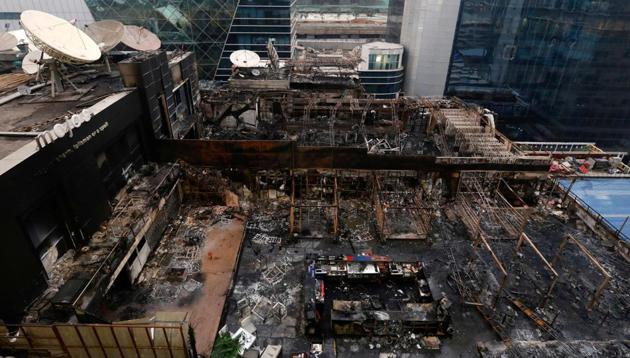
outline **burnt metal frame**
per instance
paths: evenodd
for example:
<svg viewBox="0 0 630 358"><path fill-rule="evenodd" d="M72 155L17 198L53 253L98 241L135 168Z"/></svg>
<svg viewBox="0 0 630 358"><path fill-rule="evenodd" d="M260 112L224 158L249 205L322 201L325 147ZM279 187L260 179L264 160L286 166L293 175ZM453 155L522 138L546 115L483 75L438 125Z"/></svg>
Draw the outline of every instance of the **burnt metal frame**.
<svg viewBox="0 0 630 358"><path fill-rule="evenodd" d="M296 230L296 216L297 218L297 229L301 231L302 226L303 210L317 209L332 210L332 214L333 228L332 237L336 239L339 233L339 197L337 179L337 172L317 173L318 181L315 183L309 183L308 179L309 175L309 171L297 170L298 171L291 170L291 204L289 218L289 237L293 237ZM332 202L325 202L323 194L320 201L311 204L312 200L306 200L302 199L296 200L296 184L305 190L300 194L307 195L311 187L319 187L322 194L326 188L322 180L324 177L332 177L333 181L332 188L332 192L333 198Z"/></svg>
<svg viewBox="0 0 630 358"><path fill-rule="evenodd" d="M427 206L421 205L423 198L422 191L414 188L410 191L402 190L404 183L401 183L401 177L408 176L406 171L395 172L389 171L384 175L374 172L373 177L373 186L372 195L377 225L380 237L384 239L392 238L394 234L387 218L385 207L389 211L410 211L413 215L413 219L417 222L417 226L423 224L423 216L433 208ZM409 196L412 202L412 205L401 205L403 206L389 205L392 201L388 197L389 194L400 194ZM394 191L388 191L385 187L385 182L394 187ZM415 231L421 235L419 226ZM414 172L414 177L418 177L418 172Z"/></svg>
<svg viewBox="0 0 630 358"><path fill-rule="evenodd" d="M544 305L546 301L550 298L553 290L558 280L559 276L557 272L549 262L539 250L537 247L525 233L521 233L520 235L510 262L510 267L515 263L516 258L521 251L521 248L524 242L528 244L534 251L544 264L545 268L550 272L553 278L546 292L543 296L538 306Z"/></svg>
<svg viewBox="0 0 630 358"><path fill-rule="evenodd" d="M465 213L462 218L473 237L476 236L476 232L481 230L481 216L473 209L476 203L480 204L480 209L487 213L491 214L491 220L496 224L504 229L509 235L508 239L516 239L524 230L529 220L531 213L525 204L526 209L525 214L513 207L507 199L501 194L500 189L502 184L512 193L513 193L519 202L526 204L503 178L498 178L496 188L489 191L484 190L482 185L475 176L476 172L464 172L460 178L457 192L457 196ZM488 198L489 193L492 197ZM466 219L465 216L471 216Z"/></svg>
<svg viewBox="0 0 630 358"><path fill-rule="evenodd" d="M612 276L607 271L592 254L582 243L570 234L567 234L563 239L557 252L551 262L551 266L555 266L558 262L569 240L573 242L599 272L603 275L603 279L592 296L587 307L587 311L592 311L599 298L610 282Z"/></svg>
<svg viewBox="0 0 630 358"><path fill-rule="evenodd" d="M496 254L484 236L480 231L477 237L473 242L473 248L479 247L480 241L483 245L489 252L497 268L499 269L503 276L496 292L492 307L495 308L498 303L502 290L505 288L509 276L508 272L505 268L505 266Z"/></svg>

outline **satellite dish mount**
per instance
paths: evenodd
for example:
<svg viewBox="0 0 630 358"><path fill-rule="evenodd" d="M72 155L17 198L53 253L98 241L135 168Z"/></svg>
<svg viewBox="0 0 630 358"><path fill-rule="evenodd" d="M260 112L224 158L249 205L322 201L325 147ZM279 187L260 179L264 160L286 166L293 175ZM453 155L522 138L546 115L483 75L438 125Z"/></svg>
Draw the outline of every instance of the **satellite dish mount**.
<svg viewBox="0 0 630 358"><path fill-rule="evenodd" d="M43 60L43 62L48 68L50 76L51 90L51 97L55 97L57 93L60 93L64 91L64 82L68 83L77 93L82 91L71 81L69 77L63 74L61 70L62 63L56 60L52 59L47 60Z"/></svg>
<svg viewBox="0 0 630 358"><path fill-rule="evenodd" d="M52 15L37 10L26 10L20 16L20 21L27 36L41 53L39 60L32 59L32 63L37 63L37 78L39 79L41 66L47 66L50 74L51 94L53 98L64 89L63 84L67 81L76 91L80 91L61 70L64 64L83 64L95 62L101 57L101 52L98 46L91 38L72 23Z"/></svg>

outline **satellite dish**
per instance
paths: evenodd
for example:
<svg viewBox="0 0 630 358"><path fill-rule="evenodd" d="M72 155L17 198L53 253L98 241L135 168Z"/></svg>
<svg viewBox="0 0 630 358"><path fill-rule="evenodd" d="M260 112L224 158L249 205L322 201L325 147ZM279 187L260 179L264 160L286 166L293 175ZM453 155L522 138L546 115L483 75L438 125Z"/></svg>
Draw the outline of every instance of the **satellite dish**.
<svg viewBox="0 0 630 358"><path fill-rule="evenodd" d="M121 22L113 20L103 20L87 25L85 29L85 33L99 46L101 52L106 53L110 52L114 48L121 42L125 31L124 26Z"/></svg>
<svg viewBox="0 0 630 358"><path fill-rule="evenodd" d="M17 38L10 33L6 32L2 32L1 34L0 32L0 51L5 51L10 50L17 46L18 42Z"/></svg>
<svg viewBox="0 0 630 358"><path fill-rule="evenodd" d="M22 29L17 30L9 31L10 34L14 36L17 40L18 41L17 45L28 44L30 43L30 41L26 35L25 31Z"/></svg>
<svg viewBox="0 0 630 358"><path fill-rule="evenodd" d="M101 51L94 41L82 31L69 22L65 20L44 12L33 10L23 11L20 17L20 21L28 37L36 47L60 62L79 64L90 63L98 60L101 56Z"/></svg>
<svg viewBox="0 0 630 358"><path fill-rule="evenodd" d="M260 62L260 58L258 54L252 51L246 50L239 50L234 52L230 55L230 59L231 63L237 67L242 68L258 67Z"/></svg>
<svg viewBox="0 0 630 358"><path fill-rule="evenodd" d="M131 48L140 51L154 51L159 49L161 45L161 42L157 35L145 28L132 25L124 25L124 34L122 38L122 43Z"/></svg>
<svg viewBox="0 0 630 358"><path fill-rule="evenodd" d="M38 62L42 59L42 52L38 50L30 50L27 54L22 60L22 64L21 66L24 73L29 74L35 74L39 72L41 66Z"/></svg>

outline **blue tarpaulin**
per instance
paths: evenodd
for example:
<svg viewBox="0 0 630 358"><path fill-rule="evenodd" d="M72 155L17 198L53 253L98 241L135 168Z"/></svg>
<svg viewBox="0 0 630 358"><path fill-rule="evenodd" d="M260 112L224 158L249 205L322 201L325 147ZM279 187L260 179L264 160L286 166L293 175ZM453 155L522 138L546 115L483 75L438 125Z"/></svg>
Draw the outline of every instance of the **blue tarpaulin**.
<svg viewBox="0 0 630 358"><path fill-rule="evenodd" d="M588 179L577 179L571 190L571 194L576 196L590 206L593 210L597 212L616 228L619 229L630 214L630 178L603 179L599 178ZM566 190L571 184L571 179L562 179L559 184ZM630 219L622 231L627 237L630 237Z"/></svg>

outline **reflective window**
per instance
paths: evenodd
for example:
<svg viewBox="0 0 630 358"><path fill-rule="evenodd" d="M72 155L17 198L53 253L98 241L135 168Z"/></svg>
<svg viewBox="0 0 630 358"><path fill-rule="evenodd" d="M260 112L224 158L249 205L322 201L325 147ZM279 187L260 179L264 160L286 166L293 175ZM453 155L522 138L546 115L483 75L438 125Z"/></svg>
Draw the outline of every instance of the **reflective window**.
<svg viewBox="0 0 630 358"><path fill-rule="evenodd" d="M397 69L399 65L399 61L400 57L399 54L369 54L368 70L384 70Z"/></svg>
<svg viewBox="0 0 630 358"><path fill-rule="evenodd" d="M552 131L564 140L582 140L594 137L593 131L600 131L603 137L627 136L630 130L630 107L619 103L630 94L630 81L624 80L630 72L630 60L627 43L630 38L630 0L590 0L574 1L508 0L485 1L463 0L455 38L446 93L468 98L480 98L481 93L488 103L495 103L507 110L504 115L521 114L524 107L533 115L564 129ZM619 123L625 123L626 132L609 129L617 127ZM514 98L513 102L506 102L506 94Z"/></svg>
<svg viewBox="0 0 630 358"><path fill-rule="evenodd" d="M20 12L0 12L0 20L19 20L20 18Z"/></svg>
<svg viewBox="0 0 630 358"><path fill-rule="evenodd" d="M241 0L238 5L235 18L231 25L227 39L215 77L215 80L226 81L231 74L231 63L228 57L236 50L249 50L254 51L263 59L268 58L267 47L268 39L273 39L279 58L291 58L291 45L295 36L293 19L295 14L292 7L294 0Z"/></svg>
<svg viewBox="0 0 630 358"><path fill-rule="evenodd" d="M164 48L170 50L181 49L195 52L200 78L207 79L212 78L220 58L239 0L162 0L156 1L134 0L85 0L95 20L115 19L127 24L131 24L145 27L156 33L162 41Z"/></svg>

